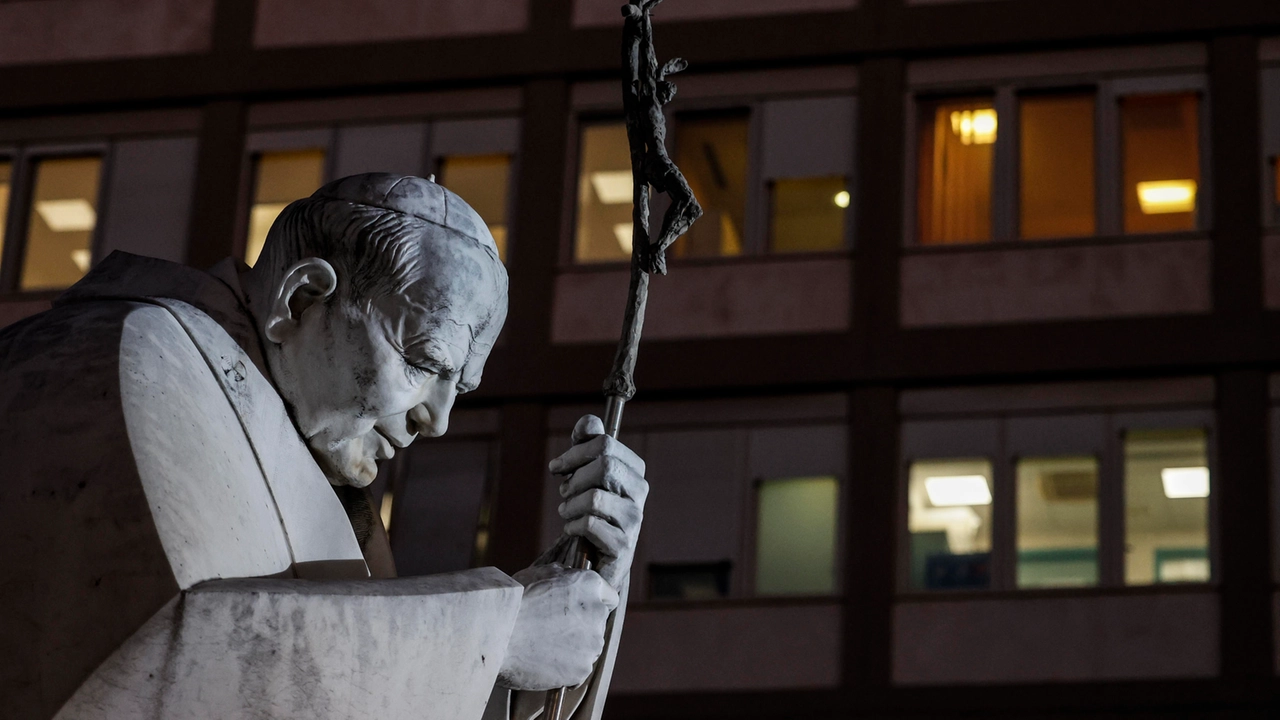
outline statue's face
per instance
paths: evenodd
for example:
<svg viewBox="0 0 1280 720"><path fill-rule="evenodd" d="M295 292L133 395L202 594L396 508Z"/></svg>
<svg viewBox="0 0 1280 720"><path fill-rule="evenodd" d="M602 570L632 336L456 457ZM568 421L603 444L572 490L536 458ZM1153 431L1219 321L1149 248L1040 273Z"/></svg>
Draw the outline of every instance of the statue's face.
<svg viewBox="0 0 1280 720"><path fill-rule="evenodd" d="M405 293L358 306L341 298L314 304L303 311L289 340L281 344L272 364L278 385L291 406L297 426L331 483L365 487L376 478L378 462L388 459L419 436L436 437L447 431L450 411L457 396L478 386L484 364L504 318L506 297L481 277L483 265L492 261L479 252L445 248L433 258L431 276L412 285Z"/></svg>

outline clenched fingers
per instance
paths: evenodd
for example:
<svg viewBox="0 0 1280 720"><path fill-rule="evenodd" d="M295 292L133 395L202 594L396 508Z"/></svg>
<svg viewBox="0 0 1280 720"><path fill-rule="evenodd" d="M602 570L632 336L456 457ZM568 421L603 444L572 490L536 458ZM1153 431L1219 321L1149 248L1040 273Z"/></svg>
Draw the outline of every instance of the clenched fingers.
<svg viewBox="0 0 1280 720"><path fill-rule="evenodd" d="M575 535L585 538L604 555L614 557L622 556L630 551L631 544L627 534L621 529L602 518L594 515L585 515L564 524L564 532L569 535Z"/></svg>
<svg viewBox="0 0 1280 720"><path fill-rule="evenodd" d="M559 505L559 515L568 522L588 515L598 517L610 523L626 533L637 532L642 520L642 510L635 501L600 489L592 489L573 497Z"/></svg>
<svg viewBox="0 0 1280 720"><path fill-rule="evenodd" d="M649 492L648 483L640 472L623 461L611 455L597 458L579 469L560 485L559 491L562 498L572 498L593 488L599 488L611 493L633 500L642 508Z"/></svg>
<svg viewBox="0 0 1280 720"><path fill-rule="evenodd" d="M606 435L599 435L575 445L559 457L551 461L548 467L553 474L568 475L602 457L610 457L631 468L642 477L645 472L645 462L629 448L620 442Z"/></svg>

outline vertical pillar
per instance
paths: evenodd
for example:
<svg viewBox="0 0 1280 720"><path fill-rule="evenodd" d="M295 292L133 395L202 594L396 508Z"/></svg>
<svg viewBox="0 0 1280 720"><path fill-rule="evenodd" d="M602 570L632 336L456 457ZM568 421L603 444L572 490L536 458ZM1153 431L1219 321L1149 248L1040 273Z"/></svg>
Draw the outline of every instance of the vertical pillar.
<svg viewBox="0 0 1280 720"><path fill-rule="evenodd" d="M206 268L233 253L240 219L240 204L244 166L243 160L245 137L245 104L237 100L220 100L208 104L203 111L197 160L195 189L188 242L187 263L198 268Z"/></svg>
<svg viewBox="0 0 1280 720"><path fill-rule="evenodd" d="M510 574L528 566L542 549L539 545L541 527L543 484L547 480L545 450L547 433L545 406L535 403L514 403L503 406L499 436L500 446L496 489L491 514L488 558L491 564Z"/></svg>

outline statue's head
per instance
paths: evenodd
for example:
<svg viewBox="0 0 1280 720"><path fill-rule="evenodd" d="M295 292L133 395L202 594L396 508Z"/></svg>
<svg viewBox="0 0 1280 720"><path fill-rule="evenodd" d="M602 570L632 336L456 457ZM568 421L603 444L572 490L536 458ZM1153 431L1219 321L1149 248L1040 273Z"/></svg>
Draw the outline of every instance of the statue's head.
<svg viewBox="0 0 1280 720"><path fill-rule="evenodd" d="M368 173L339 180L288 206L274 223L255 267L242 278L251 307L265 341L267 360L274 381L309 447L331 482L363 487L375 479L378 461L387 459L418 436L435 437L445 433L455 396L475 388L507 313L507 277L491 234L478 214L455 194L423 178Z"/></svg>

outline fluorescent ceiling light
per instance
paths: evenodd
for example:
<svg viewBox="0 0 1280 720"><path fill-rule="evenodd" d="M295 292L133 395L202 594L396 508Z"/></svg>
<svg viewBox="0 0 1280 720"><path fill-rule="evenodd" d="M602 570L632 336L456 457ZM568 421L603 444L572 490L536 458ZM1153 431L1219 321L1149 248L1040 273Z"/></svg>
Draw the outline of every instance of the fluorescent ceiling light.
<svg viewBox="0 0 1280 720"><path fill-rule="evenodd" d="M932 505L936 507L971 506L983 506L992 504L992 497L985 475L962 475L960 476L949 476L927 477L925 481L926 492Z"/></svg>
<svg viewBox="0 0 1280 720"><path fill-rule="evenodd" d="M993 109L979 109L975 110L955 111L950 114L950 120L953 131L960 139L963 145L982 144L991 144L995 142L997 136L998 122L997 112Z"/></svg>
<svg viewBox="0 0 1280 720"><path fill-rule="evenodd" d="M633 245L633 223L622 223L614 226L614 231L617 242L623 251L629 255L632 253Z"/></svg>
<svg viewBox="0 0 1280 720"><path fill-rule="evenodd" d="M41 201L36 202L36 210L49 228L55 232L69 232L90 231L94 229L96 222L96 213L93 207L87 200L81 198Z"/></svg>
<svg viewBox="0 0 1280 720"><path fill-rule="evenodd" d="M1195 210L1197 183L1193 180L1172 180L1164 181L1140 182L1136 184L1141 209L1144 215L1191 212Z"/></svg>
<svg viewBox="0 0 1280 720"><path fill-rule="evenodd" d="M850 192L845 191L840 191L835 195L834 200L835 204L842 209L849 207L851 200Z"/></svg>
<svg viewBox="0 0 1280 720"><path fill-rule="evenodd" d="M91 262L91 252L87 249L78 249L70 251L70 257L72 261L82 273L88 272Z"/></svg>
<svg viewBox="0 0 1280 720"><path fill-rule="evenodd" d="M1210 491L1210 475L1208 467L1184 467L1182 468L1165 468L1161 470L1161 478L1165 496L1170 499L1199 498L1209 497Z"/></svg>
<svg viewBox="0 0 1280 720"><path fill-rule="evenodd" d="M632 201L634 191L632 171L602 171L591 173L591 183L600 202L604 204L624 204Z"/></svg>

